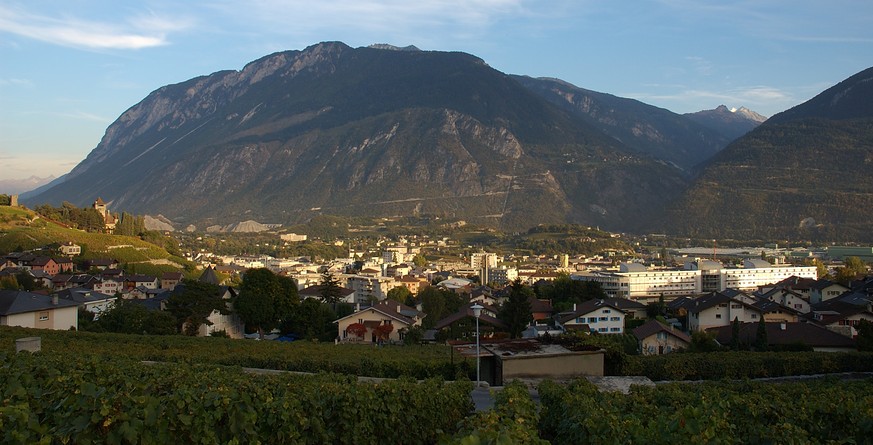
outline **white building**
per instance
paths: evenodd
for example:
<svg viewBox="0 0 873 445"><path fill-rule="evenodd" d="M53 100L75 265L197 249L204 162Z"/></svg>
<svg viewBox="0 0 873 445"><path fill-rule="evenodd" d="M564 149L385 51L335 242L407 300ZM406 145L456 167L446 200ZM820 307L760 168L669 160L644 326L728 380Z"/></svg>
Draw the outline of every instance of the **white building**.
<svg viewBox="0 0 873 445"><path fill-rule="evenodd" d="M649 270L643 265L635 263L622 263L618 272L591 272L572 275L572 279L600 282L605 292L611 297L641 299L663 296L671 297L717 291L722 291L728 288L750 291L755 290L760 286L776 283L792 276L815 279L817 275L815 266L774 266L762 260L745 260L743 268L726 268L719 262L704 260L687 263L683 269L663 270Z"/></svg>
<svg viewBox="0 0 873 445"><path fill-rule="evenodd" d="M470 268L477 271L487 267L488 268L496 268L498 263L498 258L496 253L479 252L471 254L470 261Z"/></svg>

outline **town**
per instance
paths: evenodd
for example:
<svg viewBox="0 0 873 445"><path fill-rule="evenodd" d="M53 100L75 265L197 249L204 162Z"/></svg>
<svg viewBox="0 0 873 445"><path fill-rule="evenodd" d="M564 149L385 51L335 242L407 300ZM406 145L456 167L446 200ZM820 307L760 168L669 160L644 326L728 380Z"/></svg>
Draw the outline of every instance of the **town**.
<svg viewBox="0 0 873 445"><path fill-rule="evenodd" d="M800 347L820 351L858 350L859 325L872 321L873 280L864 261L873 260L872 248L831 246L821 250L805 248L784 249L776 245L748 248L661 248L653 252L610 250L584 256L573 252L553 255L486 252L446 236L402 235L370 238L368 247L338 237L331 242L346 254L335 258L290 257L278 258L268 255L221 255L200 247L182 254L194 267L152 275L126 270L111 253L125 245L109 246L105 256L80 259L84 247L67 241L54 248L5 253L0 268L0 281L3 285L2 325L55 329L94 329L106 315L123 309L174 313L176 320L167 322L163 332L183 332L189 335L290 341L310 338L324 341L385 343L471 341L473 320L480 323L482 340L553 337L571 332L595 335L634 335L639 355L662 354L690 349L694 333L705 334L724 348L738 342L749 348L755 344L759 324L765 328L767 344L758 348ZM246 306L246 293L240 291L250 269L293 282L292 298L314 307L326 306L319 321L289 316L258 320L245 311L234 310L234 304ZM204 306L209 313L195 314L181 307L194 281L214 286L216 303ZM112 215L99 198L92 207L104 220L106 232L114 230L120 218ZM307 242L307 235L288 233L274 235L276 246ZM194 248L210 235L197 235L189 244ZM130 327L98 328L130 332ZM217 234L221 242L232 234Z"/></svg>

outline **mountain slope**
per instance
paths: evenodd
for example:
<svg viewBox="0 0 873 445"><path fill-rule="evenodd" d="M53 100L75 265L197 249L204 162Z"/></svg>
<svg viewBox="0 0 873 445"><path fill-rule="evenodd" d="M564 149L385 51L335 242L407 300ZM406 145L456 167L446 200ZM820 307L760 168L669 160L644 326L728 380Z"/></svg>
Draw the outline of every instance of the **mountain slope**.
<svg viewBox="0 0 873 445"><path fill-rule="evenodd" d="M732 139L708 127L678 114L634 100L587 90L557 79L537 78L522 76L512 76L520 83L542 97L570 112L641 154L669 161L687 170L708 159L727 145Z"/></svg>
<svg viewBox="0 0 873 445"><path fill-rule="evenodd" d="M682 234L710 238L778 238L869 242L873 239L873 151L873 69L868 69L829 89L807 102L775 116L716 155L670 212L665 227Z"/></svg>
<svg viewBox="0 0 873 445"><path fill-rule="evenodd" d="M683 115L700 124L710 128L718 132L731 140L736 139L744 135L765 121L767 118L744 107L733 111L722 104L715 109L711 110L704 110Z"/></svg>
<svg viewBox="0 0 873 445"><path fill-rule="evenodd" d="M319 213L374 216L425 214L456 217L508 228L523 228L544 222L578 222L627 230L643 225L638 215L658 213L685 185L679 171L660 161L638 156L622 144L549 103L475 57L466 54L349 47L341 43L322 43L303 50L277 53L252 62L240 71L223 71L156 90L112 124L101 142L63 181L27 201L89 203L98 195L116 208L138 213L162 214L179 223L225 224L252 219L270 223L296 223Z"/></svg>

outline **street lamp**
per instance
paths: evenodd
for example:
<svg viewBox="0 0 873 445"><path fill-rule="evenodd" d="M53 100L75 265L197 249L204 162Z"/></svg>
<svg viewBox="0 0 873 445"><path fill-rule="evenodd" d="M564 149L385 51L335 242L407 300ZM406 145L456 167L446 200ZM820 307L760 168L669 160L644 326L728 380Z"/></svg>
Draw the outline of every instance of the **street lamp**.
<svg viewBox="0 0 873 445"><path fill-rule="evenodd" d="M477 303L469 308L473 311L473 315L476 320L476 355L477 375L477 379L476 386L479 387L481 379L480 378L480 345L479 324L479 320L483 307Z"/></svg>

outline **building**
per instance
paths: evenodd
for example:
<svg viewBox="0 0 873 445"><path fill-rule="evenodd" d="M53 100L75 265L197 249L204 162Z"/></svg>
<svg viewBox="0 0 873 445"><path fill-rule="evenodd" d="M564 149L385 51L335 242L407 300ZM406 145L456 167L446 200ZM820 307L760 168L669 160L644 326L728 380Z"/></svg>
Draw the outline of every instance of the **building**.
<svg viewBox="0 0 873 445"><path fill-rule="evenodd" d="M620 334L624 333L625 320L626 316L625 311L616 303L615 299L596 300L590 300L578 305L574 305L574 310L570 312L559 314L556 319L558 323L565 331L570 330L579 330L587 327L590 332L595 332L603 334Z"/></svg>
<svg viewBox="0 0 873 445"><path fill-rule="evenodd" d="M658 355L686 349L690 346L691 338L685 333L670 326L665 325L655 320L651 320L636 328L632 331L639 343L639 350L642 355Z"/></svg>
<svg viewBox="0 0 873 445"><path fill-rule="evenodd" d="M685 307L688 312L688 330L693 331L701 331L728 325L735 319L742 323L747 322L758 322L762 315L761 310L756 308L749 302L725 292L714 292L695 299L686 303Z"/></svg>
<svg viewBox="0 0 873 445"><path fill-rule="evenodd" d="M873 262L873 247L865 246L829 246L827 249L827 256L835 260L845 260L846 257L852 256L857 257L866 262Z"/></svg>
<svg viewBox="0 0 873 445"><path fill-rule="evenodd" d="M394 341L402 341L406 332L413 326L420 326L424 314L411 307L393 301L387 300L369 307L364 307L349 315L334 321L338 327L338 339L351 342L364 341L375 343L381 340Z"/></svg>
<svg viewBox="0 0 873 445"><path fill-rule="evenodd" d="M593 272L571 275L573 279L599 282L607 294L611 297L647 300L663 296L670 299L680 296L722 291L729 288L752 291L762 286L779 282L793 276L800 278L816 278L817 274L815 266L774 266L762 260L745 260L743 268L727 268L718 262L706 260L686 263L684 269L651 270L639 263L621 263L618 272Z"/></svg>
<svg viewBox="0 0 873 445"><path fill-rule="evenodd" d="M474 270L478 271L484 268L497 268L498 258L496 253L476 252L478 253L472 253L470 257L470 268Z"/></svg>
<svg viewBox="0 0 873 445"><path fill-rule="evenodd" d="M103 217L104 225L106 232L111 233L113 232L116 226L117 221L114 215L112 215L108 209L108 204L103 201L99 196L92 206Z"/></svg>
<svg viewBox="0 0 873 445"><path fill-rule="evenodd" d="M59 247L59 252L64 255L72 257L73 256L77 256L81 254L81 246L78 245L71 242L67 242Z"/></svg>
<svg viewBox="0 0 873 445"><path fill-rule="evenodd" d="M0 326L17 326L29 328L63 330L78 329L78 304L73 301L60 299L56 296L49 296L28 292L13 290L0 290Z"/></svg>

